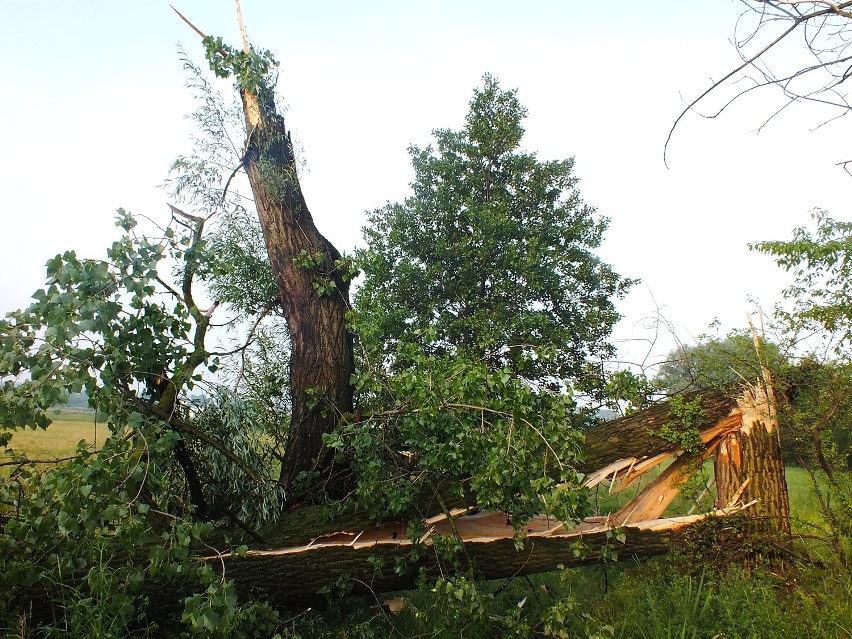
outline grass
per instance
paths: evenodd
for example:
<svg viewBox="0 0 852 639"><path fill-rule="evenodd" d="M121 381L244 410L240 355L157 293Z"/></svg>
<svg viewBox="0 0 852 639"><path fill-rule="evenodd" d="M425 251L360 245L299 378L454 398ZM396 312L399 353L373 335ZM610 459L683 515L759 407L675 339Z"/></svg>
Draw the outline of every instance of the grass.
<svg viewBox="0 0 852 639"><path fill-rule="evenodd" d="M25 452L31 459L45 459L66 457L74 454L81 439L95 447L109 434L105 423L95 423L95 413L91 411L63 409L50 417L54 420L46 430L38 429L15 430L9 447Z"/></svg>
<svg viewBox="0 0 852 639"><path fill-rule="evenodd" d="M787 466L786 475L791 511L794 528L798 524L807 527L808 523L819 523L822 517L814 493L813 482L807 471L799 467ZM606 514L616 512L661 473L667 464L661 466L649 472L626 490L616 494L609 494L607 481L593 489L591 499L596 514ZM694 504L694 500L686 495L678 495L662 516L673 516L686 513ZM695 512L700 513L709 511L714 507L715 487L701 497ZM703 469L705 478L713 478L713 462L707 461Z"/></svg>

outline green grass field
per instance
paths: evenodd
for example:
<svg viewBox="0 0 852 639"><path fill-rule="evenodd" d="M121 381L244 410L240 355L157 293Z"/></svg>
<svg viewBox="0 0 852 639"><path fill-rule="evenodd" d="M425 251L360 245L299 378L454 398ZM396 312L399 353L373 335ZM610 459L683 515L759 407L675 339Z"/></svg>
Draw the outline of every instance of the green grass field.
<svg viewBox="0 0 852 639"><path fill-rule="evenodd" d="M49 416L55 421L45 430L38 429L15 430L9 447L26 453L31 459L42 459L66 457L75 453L79 441L84 440L93 447L97 447L108 434L106 423L95 424L95 411L73 410L61 410L58 414Z"/></svg>

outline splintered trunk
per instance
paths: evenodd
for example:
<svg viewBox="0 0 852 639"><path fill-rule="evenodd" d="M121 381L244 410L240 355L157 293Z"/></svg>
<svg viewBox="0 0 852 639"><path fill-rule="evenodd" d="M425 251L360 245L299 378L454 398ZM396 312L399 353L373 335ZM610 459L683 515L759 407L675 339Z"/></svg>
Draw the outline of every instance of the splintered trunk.
<svg viewBox="0 0 852 639"><path fill-rule="evenodd" d="M748 502L755 500L750 523L753 533L790 535L789 502L777 417L771 395L761 385L746 391L739 401L743 415L741 427L727 435L719 447L715 463L715 471L717 490L717 506L722 507L739 499Z"/></svg>
<svg viewBox="0 0 852 639"><path fill-rule="evenodd" d="M291 140L283 119L271 101L260 104L256 96L243 89L242 98L247 122L248 140L244 162L253 193L271 264L275 275L291 338L290 373L292 411L281 475L281 484L287 489L300 472L314 468L327 470L330 455L323 453L322 435L331 431L337 423L340 414L352 412L353 394L349 379L354 371L352 338L345 324L345 316L349 307L348 284L337 271L336 262L341 256L334 246L318 231L306 204L300 185Z"/></svg>

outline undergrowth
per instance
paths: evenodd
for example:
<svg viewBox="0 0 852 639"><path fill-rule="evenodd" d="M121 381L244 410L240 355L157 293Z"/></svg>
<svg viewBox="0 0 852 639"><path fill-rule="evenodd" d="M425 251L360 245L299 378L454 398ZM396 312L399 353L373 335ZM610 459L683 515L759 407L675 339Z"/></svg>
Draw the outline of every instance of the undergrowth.
<svg viewBox="0 0 852 639"><path fill-rule="evenodd" d="M795 639L800 637L833 639L852 638L852 579L847 572L796 564L781 574L764 568L749 572L733 566L723 573L709 570L699 574L688 574L671 558L660 558L642 563L610 565L581 568L501 582L475 583L458 580L418 591L337 601L322 612L307 611L291 619L281 637L309 639L392 637L429 639L523 637L658 639ZM402 609L391 613L385 603L390 601Z"/></svg>

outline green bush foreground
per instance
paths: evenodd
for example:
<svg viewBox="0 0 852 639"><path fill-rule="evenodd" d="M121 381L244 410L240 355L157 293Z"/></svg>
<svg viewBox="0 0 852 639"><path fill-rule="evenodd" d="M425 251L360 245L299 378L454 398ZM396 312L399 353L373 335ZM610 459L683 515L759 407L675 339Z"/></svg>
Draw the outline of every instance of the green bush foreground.
<svg viewBox="0 0 852 639"><path fill-rule="evenodd" d="M479 585L460 578L417 591L333 601L325 610L291 611L258 626L283 638L380 637L589 637L729 639L738 638L852 637L852 577L815 536L819 536L820 516L815 504L810 478L804 469L792 467L787 470L793 519L801 555L782 567L763 566L749 573L736 567L720 573L689 552L675 552L671 556L641 563L622 562ZM68 427L67 442L37 441L47 433L17 433L15 443L30 454L60 455L81 436L75 426L91 429L93 424L79 415L62 411L56 422ZM54 628L54 636L121 636L129 628L110 628L109 614L99 617L100 601L78 601L79 627ZM5 620L5 638L39 636L19 620ZM134 636L176 636L169 629L135 628ZM390 612L389 600L401 609ZM259 608L261 618L271 611Z"/></svg>

